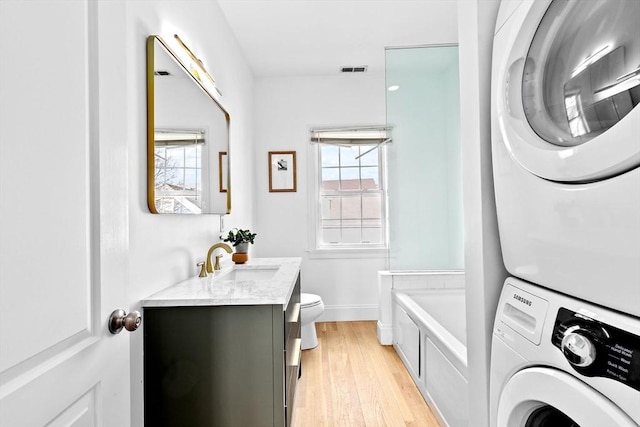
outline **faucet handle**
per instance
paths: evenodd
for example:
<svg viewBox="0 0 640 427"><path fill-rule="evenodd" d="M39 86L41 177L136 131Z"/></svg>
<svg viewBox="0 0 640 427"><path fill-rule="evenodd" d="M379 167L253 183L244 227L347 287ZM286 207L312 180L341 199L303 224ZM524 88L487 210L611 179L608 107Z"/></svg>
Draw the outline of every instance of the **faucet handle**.
<svg viewBox="0 0 640 427"><path fill-rule="evenodd" d="M201 268L200 269L199 277L207 277L206 265L204 261L197 263L197 266Z"/></svg>
<svg viewBox="0 0 640 427"><path fill-rule="evenodd" d="M221 270L220 261L220 260L222 257L222 255L216 255L215 260L214 267L214 271L217 270Z"/></svg>

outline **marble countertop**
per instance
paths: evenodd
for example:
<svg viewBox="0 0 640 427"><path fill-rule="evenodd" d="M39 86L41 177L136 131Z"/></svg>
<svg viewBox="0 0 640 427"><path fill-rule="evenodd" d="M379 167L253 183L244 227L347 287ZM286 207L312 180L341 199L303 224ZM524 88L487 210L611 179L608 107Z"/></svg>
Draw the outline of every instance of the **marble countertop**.
<svg viewBox="0 0 640 427"><path fill-rule="evenodd" d="M285 307L291 296L300 270L301 258L260 258L250 259L247 263L235 265L231 263L223 263L223 269L205 278L194 277L162 290L140 301L143 307L211 306L232 305L281 305ZM270 279L254 279L230 280L235 270L264 270L267 269L277 270Z"/></svg>

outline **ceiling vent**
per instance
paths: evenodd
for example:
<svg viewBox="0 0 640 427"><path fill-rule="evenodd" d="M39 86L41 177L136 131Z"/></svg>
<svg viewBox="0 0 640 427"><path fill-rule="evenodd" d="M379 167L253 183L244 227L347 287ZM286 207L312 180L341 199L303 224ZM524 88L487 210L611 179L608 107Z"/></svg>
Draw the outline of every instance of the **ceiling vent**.
<svg viewBox="0 0 640 427"><path fill-rule="evenodd" d="M340 72L343 73L362 73L367 71L367 67L366 65L364 66L344 66L340 68Z"/></svg>

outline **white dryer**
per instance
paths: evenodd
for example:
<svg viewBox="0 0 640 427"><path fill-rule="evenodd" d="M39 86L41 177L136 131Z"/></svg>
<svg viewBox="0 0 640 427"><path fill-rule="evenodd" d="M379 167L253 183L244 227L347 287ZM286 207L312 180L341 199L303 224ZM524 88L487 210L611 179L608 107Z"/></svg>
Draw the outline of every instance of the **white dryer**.
<svg viewBox="0 0 640 427"><path fill-rule="evenodd" d="M500 238L506 268L513 275L554 290L640 317L640 109L637 105L640 101L640 1L616 0L542 0L502 1L494 38L492 80L492 143L495 189Z"/></svg>
<svg viewBox="0 0 640 427"><path fill-rule="evenodd" d="M491 427L534 427L539 426L568 427L627 427L640 425L640 319L596 306L510 277L505 283L496 315L492 346L490 387Z"/></svg>

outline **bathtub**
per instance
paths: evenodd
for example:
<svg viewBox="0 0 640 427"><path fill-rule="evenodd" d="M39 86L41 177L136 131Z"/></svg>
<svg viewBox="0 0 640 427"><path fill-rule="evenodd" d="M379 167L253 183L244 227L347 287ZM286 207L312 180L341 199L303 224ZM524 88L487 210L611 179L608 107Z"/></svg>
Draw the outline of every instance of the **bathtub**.
<svg viewBox="0 0 640 427"><path fill-rule="evenodd" d="M465 304L464 289L444 289L423 290L399 289L392 291L393 345L405 365L416 385L436 416L443 425L455 427L468 425L468 397Z"/></svg>
<svg viewBox="0 0 640 427"><path fill-rule="evenodd" d="M405 270L401 271L378 271L378 316L377 331L378 341L383 345L391 345L393 333L392 317L392 308L393 302L392 291L408 290L423 290L464 289L465 285L465 278L464 271L460 270Z"/></svg>

